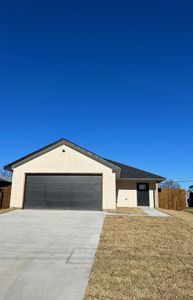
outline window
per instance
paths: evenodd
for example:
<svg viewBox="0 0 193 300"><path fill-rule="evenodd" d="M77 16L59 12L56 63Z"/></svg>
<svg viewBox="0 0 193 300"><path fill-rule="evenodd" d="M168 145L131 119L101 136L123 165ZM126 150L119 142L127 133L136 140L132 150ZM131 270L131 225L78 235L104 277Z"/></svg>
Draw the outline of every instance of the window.
<svg viewBox="0 0 193 300"><path fill-rule="evenodd" d="M148 184L146 183L139 183L138 186L138 190L144 191L142 190L148 190Z"/></svg>

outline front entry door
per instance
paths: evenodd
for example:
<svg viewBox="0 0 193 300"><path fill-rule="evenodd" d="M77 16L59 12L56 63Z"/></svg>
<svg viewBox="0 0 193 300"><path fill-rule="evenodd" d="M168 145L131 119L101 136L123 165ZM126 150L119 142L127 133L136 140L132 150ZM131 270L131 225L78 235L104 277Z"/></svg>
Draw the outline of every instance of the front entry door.
<svg viewBox="0 0 193 300"><path fill-rule="evenodd" d="M138 206L149 206L149 184L147 183L137 183L137 202Z"/></svg>

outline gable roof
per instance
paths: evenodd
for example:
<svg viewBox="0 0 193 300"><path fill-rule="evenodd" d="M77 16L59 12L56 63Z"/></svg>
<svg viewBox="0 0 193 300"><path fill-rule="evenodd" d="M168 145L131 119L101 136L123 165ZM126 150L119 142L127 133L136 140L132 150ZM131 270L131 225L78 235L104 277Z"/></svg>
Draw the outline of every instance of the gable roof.
<svg viewBox="0 0 193 300"><path fill-rule="evenodd" d="M160 182L165 180L165 178L159 175L154 174L146 171L129 166L112 160L106 159L110 162L116 165L121 168L121 172L120 177L122 179L153 179Z"/></svg>
<svg viewBox="0 0 193 300"><path fill-rule="evenodd" d="M159 182L165 180L165 178L161 176L148 172L139 169L111 160L102 157L97 155L94 153L67 140L63 138L59 140L46 146L23 157L5 166L4 165L4 169L9 171L13 171L14 168L19 166L27 162L48 152L60 146L65 145L74 150L93 159L110 168L119 175L121 179L144 179L155 180Z"/></svg>
<svg viewBox="0 0 193 300"><path fill-rule="evenodd" d="M118 167L118 166L103 158L86 149L75 144L63 138L59 140L46 146L23 157L5 166L4 167L5 170L12 171L14 168L19 166L23 164L52 150L60 146L65 145L82 154L93 159L110 168L115 172L121 173L120 172L120 167Z"/></svg>

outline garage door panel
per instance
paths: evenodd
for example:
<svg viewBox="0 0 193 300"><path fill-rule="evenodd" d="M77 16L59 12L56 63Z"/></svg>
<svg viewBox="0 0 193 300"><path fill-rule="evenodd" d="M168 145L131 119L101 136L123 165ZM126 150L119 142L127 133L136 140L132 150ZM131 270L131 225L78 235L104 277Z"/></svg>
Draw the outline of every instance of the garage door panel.
<svg viewBox="0 0 193 300"><path fill-rule="evenodd" d="M87 175L82 176L78 175L26 175L26 190L25 195L24 208L42 208L47 209L51 208L60 209L83 209L100 210L102 207L102 176L98 175L97 176Z"/></svg>

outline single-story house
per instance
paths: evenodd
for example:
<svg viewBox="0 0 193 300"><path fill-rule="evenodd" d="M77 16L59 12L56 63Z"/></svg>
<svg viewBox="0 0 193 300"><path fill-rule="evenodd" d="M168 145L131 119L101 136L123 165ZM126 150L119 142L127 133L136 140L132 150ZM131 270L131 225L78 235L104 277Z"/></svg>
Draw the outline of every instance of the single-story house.
<svg viewBox="0 0 193 300"><path fill-rule="evenodd" d="M13 162L3 168L13 172L11 197L10 206L18 208L43 209L69 209L92 210L114 209L118 206L123 207L132 207L143 206L158 207L158 183L166 179L161 176L125 165L99 156L63 138L55 142Z"/></svg>

